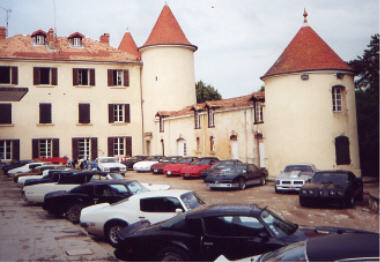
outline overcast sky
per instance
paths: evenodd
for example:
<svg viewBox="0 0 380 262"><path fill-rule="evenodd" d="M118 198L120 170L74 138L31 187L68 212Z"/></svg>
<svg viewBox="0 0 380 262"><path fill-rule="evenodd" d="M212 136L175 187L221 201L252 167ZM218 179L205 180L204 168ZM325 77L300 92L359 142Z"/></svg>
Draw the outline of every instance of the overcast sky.
<svg viewBox="0 0 380 262"><path fill-rule="evenodd" d="M58 36L67 36L74 32L79 32L90 38L97 40L102 33L110 33L111 45L117 48L127 27L132 34L138 46L144 45L165 3L169 5L189 41L199 47L195 54L195 73L196 81L201 80L213 86L226 98L248 94L259 89L264 83L259 79L270 68L298 31L303 23L303 8L307 9L309 24L343 60L349 61L362 54L370 40L370 36L378 32L379 26L379 0L269 0L265 1L253 0L116 0L54 0L4 0L0 0L0 25L6 25L6 13L3 8L12 10L9 16L9 37L18 34L30 34L39 29L46 31L56 23Z"/></svg>

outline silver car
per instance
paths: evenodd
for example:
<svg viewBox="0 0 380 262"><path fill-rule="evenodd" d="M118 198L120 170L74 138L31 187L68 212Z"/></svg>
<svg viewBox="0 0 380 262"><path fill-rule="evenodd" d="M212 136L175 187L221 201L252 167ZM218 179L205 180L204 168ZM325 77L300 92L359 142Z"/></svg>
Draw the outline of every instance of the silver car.
<svg viewBox="0 0 380 262"><path fill-rule="evenodd" d="M299 191L302 186L309 180L310 180L312 176L318 169L312 164L298 164L296 165L287 165L281 173L275 180L275 193L294 191Z"/></svg>

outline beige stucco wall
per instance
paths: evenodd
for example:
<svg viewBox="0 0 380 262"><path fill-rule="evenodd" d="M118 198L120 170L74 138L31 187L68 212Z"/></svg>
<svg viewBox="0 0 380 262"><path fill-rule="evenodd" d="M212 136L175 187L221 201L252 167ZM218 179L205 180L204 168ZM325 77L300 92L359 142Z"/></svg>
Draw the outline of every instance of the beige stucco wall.
<svg viewBox="0 0 380 262"><path fill-rule="evenodd" d="M154 140L154 150L156 154L162 154L161 138L164 140L165 148L165 155L178 155L177 143L178 139L183 138L186 142L187 152L187 156L196 156L200 157L209 156L214 156L220 159L231 159L232 155L230 137L233 135L237 136L238 145L239 159L244 162L259 164L258 142L254 136L255 132L262 129L261 125L254 125L254 112L253 107L246 107L242 108L238 108L222 110L216 110L214 116L215 127L208 129L208 119L206 111L200 114L200 129L194 129L194 114L173 118L166 118L164 121L164 133L159 133L159 122L155 121L154 136L158 138ZM210 152L210 136L214 136L215 146L215 152ZM197 151L196 137L200 138L200 150Z"/></svg>
<svg viewBox="0 0 380 262"><path fill-rule="evenodd" d="M353 76L346 74L343 79L338 79L336 75L337 71L315 71L311 72L303 72L309 74L309 80L300 80L300 74L292 74L270 77L265 79L265 101L266 99L264 142L267 161L266 165L273 179L287 164L306 163L313 163L320 169L345 169L353 171L357 176L361 176L359 161L357 126ZM336 165L335 156L335 137L343 135L348 136L350 143L350 151L351 165ZM333 85L342 85L346 88L344 104L345 108L343 112L336 113L332 112L332 89Z"/></svg>
<svg viewBox="0 0 380 262"><path fill-rule="evenodd" d="M191 105L196 103L195 86L194 59L194 50L189 47L181 46L150 46L141 49L143 66L142 73L143 115L144 113L144 132L153 132L155 115L159 111L166 111L179 110L186 106Z"/></svg>
<svg viewBox="0 0 380 262"><path fill-rule="evenodd" d="M60 156L72 156L72 137L98 137L98 156L107 155L107 136L132 136L132 154L142 154L142 127L140 93L140 64L135 64L104 62L93 62L25 61L0 61L1 66L18 66L18 87L27 87L29 91L20 102L12 102L12 125L8 126L0 125L0 139L20 139L20 159L28 159L32 157L32 138L59 138L60 146ZM33 67L56 67L58 71L58 85L45 87L33 86ZM131 122L123 124L108 124L108 105L113 103L130 104ZM73 87L72 68L95 68L95 86L81 87ZM129 69L130 87L112 88L107 86L107 69ZM39 103L52 103L52 124L39 125ZM78 103L90 103L90 124L78 124L79 115Z"/></svg>

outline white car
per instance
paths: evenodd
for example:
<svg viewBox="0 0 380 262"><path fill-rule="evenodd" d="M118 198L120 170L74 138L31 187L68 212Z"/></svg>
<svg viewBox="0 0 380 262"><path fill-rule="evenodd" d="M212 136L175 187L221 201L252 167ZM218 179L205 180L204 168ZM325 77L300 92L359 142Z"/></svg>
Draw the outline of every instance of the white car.
<svg viewBox="0 0 380 262"><path fill-rule="evenodd" d="M26 164L20 167L15 168L8 171L8 176L13 177L15 174L20 173L24 173L29 172L35 167L43 165L47 165L51 163L45 162L32 162L27 164Z"/></svg>
<svg viewBox="0 0 380 262"><path fill-rule="evenodd" d="M298 192L307 181L311 179L313 175L318 169L312 164L297 164L293 165L287 165L281 173L275 180L275 193L294 191Z"/></svg>
<svg viewBox="0 0 380 262"><path fill-rule="evenodd" d="M134 195L129 198L113 204L104 203L95 205L82 209L80 219L80 224L91 234L98 236L104 237L111 245L116 246L118 242L118 234L121 229L142 219L147 219L153 224L170 218L175 216L179 213L193 209L205 204L194 192L187 190L167 190L163 191L153 191Z"/></svg>
<svg viewBox="0 0 380 262"><path fill-rule="evenodd" d="M119 163L119 162L116 157L99 157L96 159L96 163L99 170L105 172L119 172L123 174L125 174L126 170L126 166L123 164Z"/></svg>
<svg viewBox="0 0 380 262"><path fill-rule="evenodd" d="M151 166L159 162L160 158L163 158L161 157L148 157L147 159L137 162L133 165L133 167L134 171L139 172L150 172L151 170Z"/></svg>

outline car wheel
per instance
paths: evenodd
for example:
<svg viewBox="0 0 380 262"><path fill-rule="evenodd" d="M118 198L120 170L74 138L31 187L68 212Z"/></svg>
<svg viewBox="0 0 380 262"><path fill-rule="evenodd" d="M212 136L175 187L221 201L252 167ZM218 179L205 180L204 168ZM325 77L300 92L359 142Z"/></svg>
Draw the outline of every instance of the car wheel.
<svg viewBox="0 0 380 262"><path fill-rule="evenodd" d="M263 176L260 181L261 186L262 185L265 185L266 183L266 178Z"/></svg>
<svg viewBox="0 0 380 262"><path fill-rule="evenodd" d="M189 255L182 249L181 248L173 247L167 247L169 248L165 248L159 253L158 258L159 261L189 261L190 259Z"/></svg>
<svg viewBox="0 0 380 262"><path fill-rule="evenodd" d="M275 193L281 193L281 191L277 189L276 185L275 187Z"/></svg>
<svg viewBox="0 0 380 262"><path fill-rule="evenodd" d="M75 224L79 222L80 216L81 211L84 206L81 204L75 204L69 208L66 213L66 218L71 222Z"/></svg>
<svg viewBox="0 0 380 262"><path fill-rule="evenodd" d="M244 190L246 187L246 182L244 178L242 177L240 177L238 181L238 185L240 190Z"/></svg>
<svg viewBox="0 0 380 262"><path fill-rule="evenodd" d="M307 202L306 199L305 199L301 197L299 197L299 202L301 206L307 206Z"/></svg>
<svg viewBox="0 0 380 262"><path fill-rule="evenodd" d="M126 223L122 221L115 221L117 222L113 222L106 226L105 232L105 236L108 243L109 243L114 247L116 247L118 245L119 239L118 235L121 229L122 229L127 226L127 223Z"/></svg>

